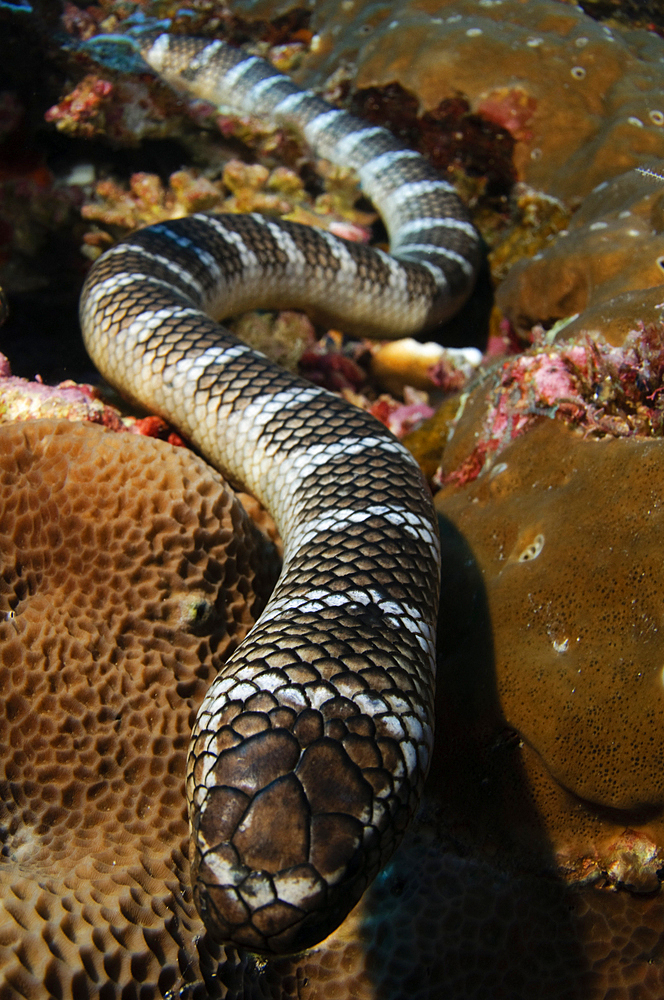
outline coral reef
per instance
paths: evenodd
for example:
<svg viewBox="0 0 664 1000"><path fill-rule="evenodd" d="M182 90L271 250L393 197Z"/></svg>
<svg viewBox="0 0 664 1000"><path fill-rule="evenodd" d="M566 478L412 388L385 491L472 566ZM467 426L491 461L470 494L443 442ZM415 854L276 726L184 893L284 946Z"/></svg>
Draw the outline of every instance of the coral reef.
<svg viewBox="0 0 664 1000"><path fill-rule="evenodd" d="M250 622L233 597L230 632L217 642L195 631L202 606L175 600L175 618L159 622L157 678L172 670L163 635L185 651L179 688L136 671L136 608L125 611L119 645L127 676L108 667L109 716L96 705L68 666L53 699L69 712L59 734L15 695L2 731L20 724L29 777L24 799L14 798L3 890L15 895L0 953L14 996L31 994L46 975L51 986L142 995L180 989L178 965L193 982L241 996L393 998L604 1000L660 1000L664 992L661 796L661 657L659 629L662 390L662 186L632 169L664 158L664 42L655 34L657 5L639 4L639 20L602 24L585 15L633 9L630 0L584 0L583 8L553 0L315 0L305 15L289 0L242 0L225 7L160 1L140 5L146 14L172 17L176 30L230 35L337 100L395 128L459 183L489 240L500 305L484 360L413 345L351 345L335 330L322 334L295 313L256 314L237 320L236 331L272 356L368 409L402 437L427 416L431 418L406 439L430 476L437 472L446 571L437 748L423 813L392 863L337 934L306 957L258 966L220 953L206 939L186 892L185 823L178 787L191 712L223 650ZM81 280L80 244L90 260L133 227L198 211L261 211L318 225L359 240L385 239L350 175L310 164L299 137L181 98L119 58L93 61L91 48L73 53L59 68L59 94L42 84L40 95L54 145L47 154L33 136L28 90L0 94L0 274L14 300L4 350L23 344L14 297ZM87 386L27 384L2 369L0 407L4 420L54 414L168 437L170 429L117 412ZM134 5L104 0L82 9L66 2L62 26L84 43L104 32L122 32ZM5 608L2 669L19 674L8 658L24 634L37 635L40 592ZM86 608L55 647L89 678L96 677L87 629L89 594L68 597ZM113 448L132 469L134 447L167 447L94 428L93 467ZM68 761L42 764L36 755L60 752L65 741L82 741L81 774L65 780ZM41 424L0 428L0 438L35 452ZM78 873L89 880L95 931L77 916ZM99 804L124 794L128 819L121 836ZM126 764L104 748L124 723L133 727ZM133 766L149 793L118 790ZM159 140L160 163L135 147L146 139ZM53 542L55 552L80 563L83 582L86 558ZM35 834L49 822L54 829L35 853ZM101 765L106 786L81 783ZM118 590L114 610L142 596ZM129 861L133 849L152 855L142 868ZM488 190L500 212L487 215L482 199ZM188 513L176 536L176 550L193 521ZM513 179L512 226L503 232ZM64 802L74 817L62 839ZM515 334L536 346L521 355ZM215 505L202 491L198 510ZM58 440L83 431L56 429ZM253 162L238 163L240 144Z"/></svg>
<svg viewBox="0 0 664 1000"><path fill-rule="evenodd" d="M563 885L569 916L556 915L556 937L571 931L574 943L561 967L578 982L559 994L553 986L532 995L594 997L660 997L664 988L661 875L663 858L661 732L664 721L661 633L661 516L664 498L661 438L589 438L560 421L540 417L534 428L511 442L488 473L467 484L448 483L435 500L443 517L443 555L454 569L444 583L440 683L445 695L445 734L435 766L448 827L462 843L461 856L492 857L495 869L510 868L505 853L519 859L519 872L548 867ZM454 572L465 552L466 568Z"/></svg>
<svg viewBox="0 0 664 1000"><path fill-rule="evenodd" d="M467 176L482 179L475 192L466 179L465 185L473 195L486 194L494 198L507 196L517 176L513 163L515 136L498 116L493 120L482 107L482 113L473 112L469 100L459 95L442 99L436 107L422 112L417 97L396 82L381 86L371 86L355 92L350 106L353 112L368 121L387 126L430 160L440 171L454 172L461 187L464 183L459 172L463 170Z"/></svg>
<svg viewBox="0 0 664 1000"><path fill-rule="evenodd" d="M212 180L194 169L180 170L170 174L166 186L158 175L141 172L130 176L128 187L108 179L97 182L91 199L81 206L81 216L100 225L85 235L84 240L89 248L88 255L93 258L120 236L135 228L204 211L240 213L255 211L327 229L354 241L366 242L370 235L367 225L375 219L375 215L354 207L358 197L357 183L348 171L329 168L324 172L326 191L315 198L309 195L296 171L282 166L270 170L262 164L246 164L232 157L224 166L219 179Z"/></svg>
<svg viewBox="0 0 664 1000"><path fill-rule="evenodd" d="M599 183L664 154L664 112L660 107L664 42L651 31L599 24L577 7L554 0L483 2L476 0L448 0L434 9L426 0L332 5L321 0L314 4L307 29L294 15L288 20L289 3L245 3L226 18L226 32L248 38L254 18L253 46L310 85L323 86L332 98L349 98L353 86L351 106L369 119L390 125L443 169L464 169L482 182L468 191L474 200L488 192L505 195L516 176L531 186L522 190L516 206L524 224L515 226L493 255L494 278L502 278L516 257L538 255L531 269L521 262L500 294L502 308L522 337L537 323L548 324L635 287L649 287L658 281L658 239L649 236L635 261L632 246L647 228L644 206L635 206L636 195L624 188L625 202L602 236L599 229L608 219L592 217L587 207L571 225L567 245L551 244L551 236L566 225L566 210ZM259 125L221 115L216 122L224 135L252 142L261 155L285 155L291 140L262 132ZM106 2L90 24L70 19L68 28L85 41L103 24L105 29L122 27L123 9ZM599 271L607 272L600 240L621 246L607 267L618 279L597 281ZM660 316L651 308L631 314L620 327L656 320ZM106 193L117 203L106 210L106 222L123 215L123 198L109 189ZM479 219L492 242L501 222L483 212ZM86 236L93 253L103 248L106 237L94 232ZM248 201L246 175L236 197L238 209ZM67 97L62 106L62 126L74 115ZM252 199L257 210L275 211L276 196L271 204ZM84 208L89 218L104 218L95 205ZM266 19L283 16L277 34ZM188 114L201 118L196 102L187 104ZM533 188L557 196L548 203ZM597 216L599 195L589 199ZM203 28L215 30L214 15Z"/></svg>
<svg viewBox="0 0 664 1000"><path fill-rule="evenodd" d="M519 183L512 189L512 209L510 226L493 240L489 257L494 284L499 287L514 265L525 258L533 258L541 251L545 250L557 234L567 228L572 213L558 200L536 191L523 183Z"/></svg>
<svg viewBox="0 0 664 1000"><path fill-rule="evenodd" d="M441 679L438 755L428 787L428 807L393 862L338 933L303 959L280 959L263 969L231 954L224 956L204 936L185 890L187 869L181 776L191 713L221 650L220 629L232 644L246 625L239 601L228 594L231 627L218 622L218 572L209 572L223 545L233 544L231 560L242 556L228 528L217 528L212 514L228 510L228 499L218 499L216 477L195 458L161 444L60 422L35 422L0 429L3 460L12 484L4 494L2 525L6 540L23 528L20 565L12 572L11 546L5 545L4 689L12 691L2 741L10 746L12 791L3 796L6 809L15 810L3 878L11 905L4 929L2 956L12 990L27 996L44 977L54 990L86 988L116 995L134 981L146 998L172 988L188 998L202 975L211 989L226 986L230 997L291 995L296 981L300 997L332 998L342 985L359 999L436 995L474 1000L488 995L532 996L545 987L552 1000L575 995L590 1000L637 981L646 1000L658 998L657 926L663 910L650 894L640 899L624 890L609 899L598 885L632 883L651 890L654 867L660 864L655 839L637 825L629 838L612 828L592 849L580 854L589 821L572 839L555 795L543 779L538 786L544 815L560 818L558 862L571 883L569 887L483 860L481 851L459 850L460 827L451 840L433 817L475 786L474 799L501 803L501 831L519 840L525 823L516 767L496 787L495 728L506 725L500 714L491 733L492 784L477 779L472 753L449 767L449 711L458 708L454 664L445 663ZM550 456L562 488L577 489L569 470L584 465L565 436L558 451L551 445L525 449L525 455ZM49 658L55 685L47 691L38 649L59 624L44 614L49 606L70 617L65 645ZM528 525L514 567L534 567L553 539ZM106 577L87 586L85 566L116 580L113 606L94 600ZM638 927L648 962L614 943L626 926ZM466 549L447 561L449 589L457 598L456 576L469 566ZM31 499L29 516L20 512L14 463L17 456ZM467 706L453 723L468 739L487 724L481 712L467 728ZM642 490L651 491L660 442L653 442ZM515 595L501 619L507 648L512 643L511 607L521 607ZM85 555L102 530L107 566ZM583 882L592 876L599 887L577 891L581 876L570 862L584 856ZM132 504L140 504L150 539L140 541ZM495 547L490 518L478 516L479 532ZM582 956L577 941L593 934L594 958ZM648 533L637 523L644 554L657 558ZM544 649L552 649L545 608L540 629ZM648 743L652 720L649 707L638 733ZM516 831L508 822L515 799L521 807ZM55 600L44 587L65 587L66 599ZM455 619L460 632L472 627L466 611ZM614 725L624 724L624 712L608 706ZM122 652L111 668L104 653L116 647ZM516 475L511 496L524 496L523 481ZM510 761L518 742L501 740ZM566 581L547 566L540 578ZM659 771L655 762L649 772L654 795ZM522 749L531 774L538 777L535 761ZM611 780L599 769L599 795ZM523 689L517 686L512 702L521 707ZM560 504L550 503L550 516L560 519ZM623 744L633 769L638 754ZM447 658L458 655L453 641L447 641ZM598 790L573 787L571 794L593 794ZM23 638L31 651L27 664L21 653ZM93 679L98 669L105 675L103 689ZM165 674L178 673L175 693ZM55 561L45 575L44 551ZM117 530L108 529L112 511L117 513ZM591 467L587 477L596 488L597 472ZM183 468L166 470L173 456ZM69 739L77 744L73 756L66 753ZM105 627L97 619L108 611L111 617ZM105 765L101 784L96 754ZM544 424L569 436L559 423ZM156 572L160 582L156 592L150 582ZM537 533L547 536L538 553ZM628 774L626 790L638 784ZM638 690L650 698L645 680ZM599 447L578 439L575 446ZM123 812L118 824L114 802Z"/></svg>
<svg viewBox="0 0 664 1000"><path fill-rule="evenodd" d="M173 445L184 446L184 441L164 420L156 416L137 417L123 412L105 401L97 387L68 380L54 386L46 385L39 375L33 381L13 376L8 359L0 353L0 424L47 419L78 421L100 425L112 431L128 431L135 434L162 439ZM0 289L0 306L2 302L2 294Z"/></svg>
<svg viewBox="0 0 664 1000"><path fill-rule="evenodd" d="M488 997L530 1000L538 996L550 1000L603 1000L607 997L637 997L641 1000L659 1000L662 994L661 951L659 941L664 910L660 896L639 896L609 888L582 893L566 887L551 876L536 878L523 871L516 873L495 863L495 843L489 844L484 857L471 850L467 842L439 837L434 823L420 822L419 828L408 835L393 864L366 895L341 932L298 961L275 963L269 971L280 976L282 995L321 1000L350 995L356 1000L402 1000L407 997L453 1000L484 1000ZM444 762L459 774L469 773L477 786L465 781L457 791L475 804L482 795L487 805L503 790L487 780L487 768L475 767L472 759L460 754ZM578 943L584 940L593 942L584 952ZM518 763L511 776L518 783ZM458 747L468 748L461 738Z"/></svg>
<svg viewBox="0 0 664 1000"><path fill-rule="evenodd" d="M33 382L12 376L10 366L6 357L0 354L0 423L12 423L16 421L50 418L87 421L100 424L114 430L126 429L119 411L103 402L94 386L77 384L73 382L63 382L56 386L46 386L38 376ZM132 418L125 418L128 424Z"/></svg>

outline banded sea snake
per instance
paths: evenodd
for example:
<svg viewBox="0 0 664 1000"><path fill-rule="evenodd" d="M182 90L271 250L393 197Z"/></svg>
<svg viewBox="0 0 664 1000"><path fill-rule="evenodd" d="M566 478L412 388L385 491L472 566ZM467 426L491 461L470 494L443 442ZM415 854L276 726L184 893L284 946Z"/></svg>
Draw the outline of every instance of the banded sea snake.
<svg viewBox="0 0 664 1000"><path fill-rule="evenodd" d="M209 689L192 733L187 779L195 902L207 927L217 939L264 953L294 952L318 943L339 924L395 849L413 813L427 772L431 743L439 552L436 522L428 491L413 457L372 417L320 388L286 374L221 328L214 319L258 307L300 307L319 319L331 317L346 330L385 337L404 335L434 325L458 309L471 289L479 257L479 239L451 185L383 128L369 126L298 87L266 62L219 42L150 33L140 42L143 59L168 82L217 104L297 126L317 155L356 169L364 191L381 213L391 240L391 254L338 239L325 232L254 215L195 216L152 226L130 236L98 259L85 284L80 311L86 347L103 375L126 396L169 419L232 481L254 493L274 515L286 546L282 576L261 618Z"/></svg>

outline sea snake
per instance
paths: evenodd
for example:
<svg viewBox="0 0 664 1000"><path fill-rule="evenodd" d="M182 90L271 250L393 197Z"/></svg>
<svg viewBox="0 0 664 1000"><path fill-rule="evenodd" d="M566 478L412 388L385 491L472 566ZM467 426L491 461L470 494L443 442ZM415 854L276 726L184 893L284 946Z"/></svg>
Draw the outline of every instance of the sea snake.
<svg viewBox="0 0 664 1000"><path fill-rule="evenodd" d="M295 952L317 944L341 922L397 846L419 800L431 752L439 551L437 527L428 489L412 456L373 417L320 388L285 373L220 327L215 319L255 307L300 307L349 331L394 338L438 323L458 309L472 287L479 257L479 239L451 185L383 128L368 125L297 86L268 63L224 43L152 32L139 43L144 60L166 81L217 104L296 126L317 155L356 169L363 189L380 212L390 235L391 254L342 240L322 231L257 215L202 215L154 225L129 236L95 262L84 286L80 312L85 344L102 374L126 396L173 422L228 479L256 495L274 515L286 547L282 576L261 618L209 689L192 731L187 776L194 898L208 930L219 940L264 953Z"/></svg>

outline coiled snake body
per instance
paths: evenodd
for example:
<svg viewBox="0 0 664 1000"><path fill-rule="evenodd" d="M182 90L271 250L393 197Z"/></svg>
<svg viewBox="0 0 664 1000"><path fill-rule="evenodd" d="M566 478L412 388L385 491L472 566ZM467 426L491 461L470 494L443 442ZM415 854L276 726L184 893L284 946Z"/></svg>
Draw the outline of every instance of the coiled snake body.
<svg viewBox="0 0 664 1000"><path fill-rule="evenodd" d="M303 227L256 216L196 216L154 226L134 234L100 258L89 275L81 300L81 320L87 349L106 378L128 396L173 421L223 473L255 494L274 515L286 545L282 578L260 620L211 686L196 721L190 747L187 786L192 837L192 876L197 907L209 930L220 940L267 953L297 951L317 943L340 923L399 842L420 795L431 749L434 649L439 561L436 521L426 486L411 455L375 419L325 391L277 369L211 319L257 307L301 307L321 318L333 316L346 330L389 336L404 335L440 321L459 307L471 288L478 257L478 238L450 185L382 128L370 127L297 87L267 63L218 42L151 34L141 42L143 57L165 79L217 103L296 124L319 155L356 168L365 191L381 212L391 238L392 256Z"/></svg>

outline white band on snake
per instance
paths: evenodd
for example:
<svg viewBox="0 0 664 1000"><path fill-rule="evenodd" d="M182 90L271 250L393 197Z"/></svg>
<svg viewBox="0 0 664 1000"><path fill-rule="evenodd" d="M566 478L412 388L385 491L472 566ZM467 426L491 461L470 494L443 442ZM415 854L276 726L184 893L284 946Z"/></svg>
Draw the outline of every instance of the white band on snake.
<svg viewBox="0 0 664 1000"><path fill-rule="evenodd" d="M264 953L296 952L319 942L339 924L395 849L413 813L425 779L431 750L439 553L436 522L427 487L412 456L374 418L324 390L281 371L214 321L250 308L299 307L346 330L384 337L406 335L438 323L458 309L471 289L479 257L479 239L453 189L417 154L402 147L390 133L330 107L264 62L217 41L151 34L142 41L142 56L166 81L220 104L298 126L317 154L355 169L388 228L391 255L305 227L253 215L198 215L141 229L100 258L87 279L80 306L86 347L103 375L126 396L173 422L220 471L256 495L274 515L286 547L282 576L262 616L211 686L192 731L187 783L192 843L192 875L196 904L209 931L219 940Z"/></svg>

